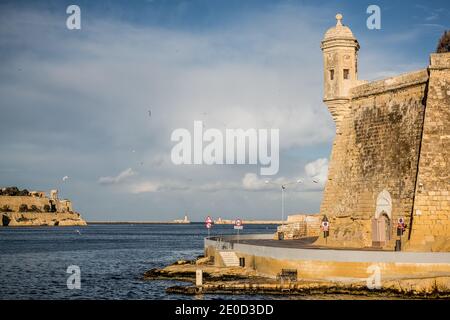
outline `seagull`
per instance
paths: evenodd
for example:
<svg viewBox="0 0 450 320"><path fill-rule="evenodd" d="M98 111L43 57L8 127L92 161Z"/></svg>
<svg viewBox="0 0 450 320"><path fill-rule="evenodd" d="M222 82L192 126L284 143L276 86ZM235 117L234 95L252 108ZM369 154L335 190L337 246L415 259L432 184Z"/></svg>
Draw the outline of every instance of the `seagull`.
<svg viewBox="0 0 450 320"><path fill-rule="evenodd" d="M69 175L68 177L67 175L63 177L62 180L63 181L67 181L65 180L69 179Z"/></svg>
<svg viewBox="0 0 450 320"><path fill-rule="evenodd" d="M77 229L74 231L79 234L80 236L81 234L81 232Z"/></svg>

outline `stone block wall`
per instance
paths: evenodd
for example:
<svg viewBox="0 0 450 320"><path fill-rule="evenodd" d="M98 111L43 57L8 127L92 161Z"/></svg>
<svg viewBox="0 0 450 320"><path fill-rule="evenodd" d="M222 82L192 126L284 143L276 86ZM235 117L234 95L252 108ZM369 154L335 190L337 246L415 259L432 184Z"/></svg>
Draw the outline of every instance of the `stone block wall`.
<svg viewBox="0 0 450 320"><path fill-rule="evenodd" d="M83 226L87 225L85 221L81 218L80 214L76 213L63 213L59 212L53 213L28 213L10 212L8 213L0 213L0 226L16 227L25 226Z"/></svg>
<svg viewBox="0 0 450 320"><path fill-rule="evenodd" d="M333 146L327 182L321 207L321 215L326 215L330 220L330 235L327 241L329 245L364 247L372 245L372 231L371 222L375 214L378 195L385 190L390 194L392 207L390 219L391 236L393 240L395 224L399 217L406 218L408 225L413 207L413 202L425 106L426 90L428 79L427 69L387 79L373 82L356 87L351 90L351 97L347 106L348 111L339 126Z"/></svg>
<svg viewBox="0 0 450 320"><path fill-rule="evenodd" d="M44 205L49 205L49 200L48 198L44 198L28 196L0 196L0 211L5 205L9 207L12 211L17 212L19 211L19 207L23 204L26 204L29 208L33 205L34 205L39 209L43 211L45 211L43 209Z"/></svg>
<svg viewBox="0 0 450 320"><path fill-rule="evenodd" d="M50 199L46 197L22 196L5 196L1 195L0 198L0 213L4 206L8 206L11 211L15 212L19 212L19 209L22 204L26 204L29 208L34 205L44 213L44 205L50 205ZM55 204L57 212L73 212L72 204L70 200L56 200L54 204Z"/></svg>
<svg viewBox="0 0 450 320"><path fill-rule="evenodd" d="M305 237L314 237L320 235L321 216L317 215L307 215L306 214L302 215L288 216L287 224L284 224L277 227L277 231L273 238L278 239L280 233L284 234L283 235L283 239L287 240L291 240L298 239Z"/></svg>
<svg viewBox="0 0 450 320"><path fill-rule="evenodd" d="M307 227L305 222L292 222L294 223L284 224L277 227L277 231L274 239L278 239L278 235L281 233L283 235L283 239L286 240L290 240L299 239L303 237L306 237L307 231Z"/></svg>
<svg viewBox="0 0 450 320"><path fill-rule="evenodd" d="M422 141L415 198L414 213L412 217L411 247L430 249L434 251L445 250L450 250L450 119L450 53L431 54L430 72Z"/></svg>

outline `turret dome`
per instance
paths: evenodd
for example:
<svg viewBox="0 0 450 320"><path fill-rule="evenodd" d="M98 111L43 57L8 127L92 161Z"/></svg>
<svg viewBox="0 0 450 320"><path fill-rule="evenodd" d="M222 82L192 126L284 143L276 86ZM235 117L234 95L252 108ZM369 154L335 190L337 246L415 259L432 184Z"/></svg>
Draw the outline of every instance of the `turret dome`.
<svg viewBox="0 0 450 320"><path fill-rule="evenodd" d="M324 37L323 41L337 39L348 39L355 40L355 38L350 28L342 24L342 20L343 18L342 14L337 13L336 18L337 22L335 27L328 29L324 36Z"/></svg>

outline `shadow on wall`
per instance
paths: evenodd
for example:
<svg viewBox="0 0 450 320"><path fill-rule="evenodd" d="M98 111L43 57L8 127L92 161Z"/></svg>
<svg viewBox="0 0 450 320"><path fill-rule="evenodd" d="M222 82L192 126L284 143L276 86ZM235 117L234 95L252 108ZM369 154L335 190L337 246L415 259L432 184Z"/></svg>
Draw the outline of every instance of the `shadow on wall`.
<svg viewBox="0 0 450 320"><path fill-rule="evenodd" d="M8 216L4 215L2 215L2 226L8 226L11 220Z"/></svg>

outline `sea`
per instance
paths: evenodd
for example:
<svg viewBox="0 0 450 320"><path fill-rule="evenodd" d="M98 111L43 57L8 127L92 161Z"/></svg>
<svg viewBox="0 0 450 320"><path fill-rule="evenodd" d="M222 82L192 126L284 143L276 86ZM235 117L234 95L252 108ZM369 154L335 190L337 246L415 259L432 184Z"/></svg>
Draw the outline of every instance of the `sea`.
<svg viewBox="0 0 450 320"><path fill-rule="evenodd" d="M194 259L203 253L203 241L208 232L203 223L189 224L91 224L85 227L0 227L0 299L176 299L245 299L250 297L231 295L212 295L193 296L166 293L166 288L175 285L189 285L178 281L154 280L143 280L143 273L152 268L161 268L181 259ZM274 233L277 225L245 225L240 234L259 233ZM210 231L210 235L223 235L236 233L232 225L214 225ZM79 271L80 288L69 289L67 283L73 286L74 282L68 278ZM271 299L276 297L262 296L251 296L252 299Z"/></svg>

